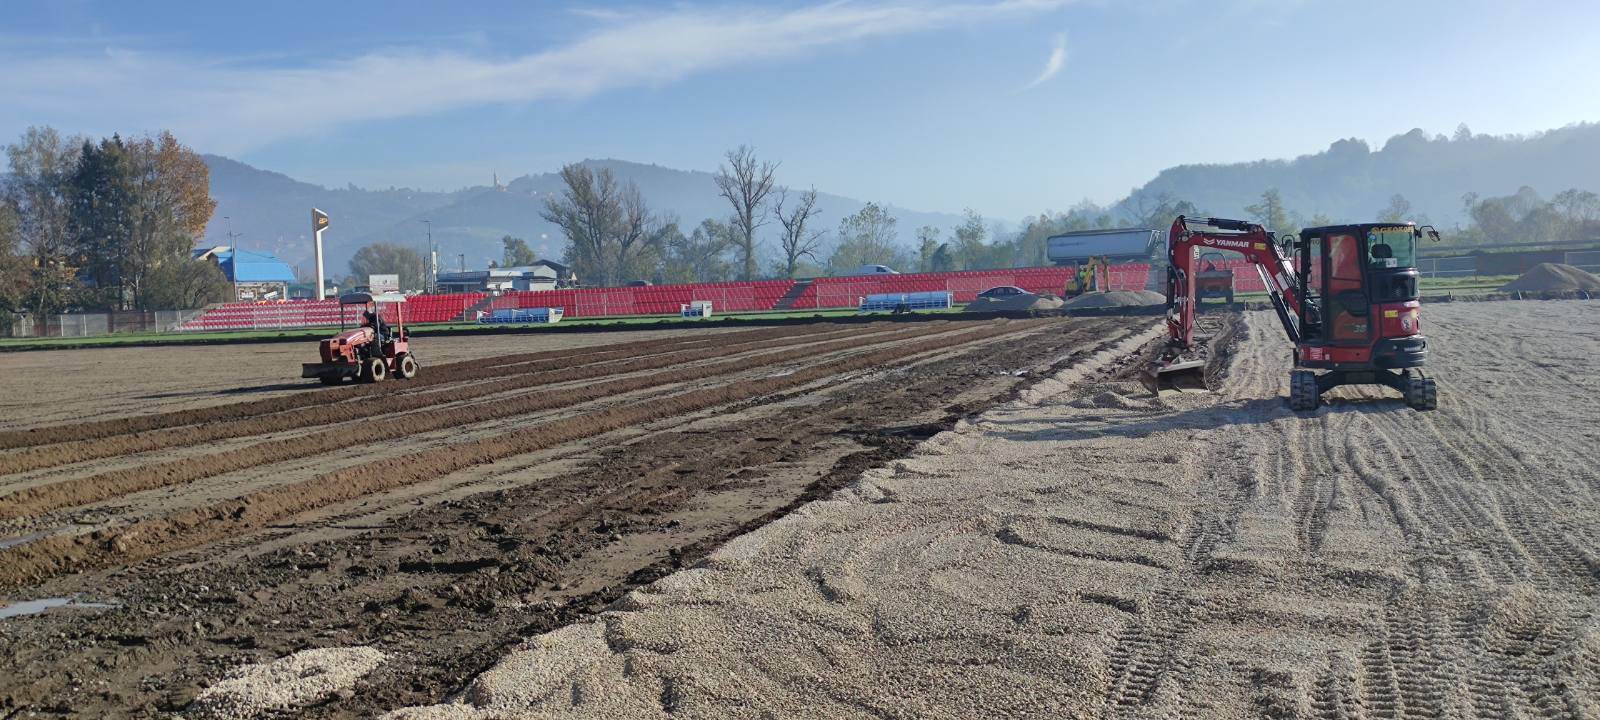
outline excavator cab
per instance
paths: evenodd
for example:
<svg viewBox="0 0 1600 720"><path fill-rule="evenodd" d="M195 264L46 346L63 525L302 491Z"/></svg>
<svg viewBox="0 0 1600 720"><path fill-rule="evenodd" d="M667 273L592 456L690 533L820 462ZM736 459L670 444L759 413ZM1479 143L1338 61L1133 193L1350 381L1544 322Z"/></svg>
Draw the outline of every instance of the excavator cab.
<svg viewBox="0 0 1600 720"><path fill-rule="evenodd" d="M1399 390L1414 408L1427 410L1437 406L1433 380L1422 377L1418 369L1426 363L1427 342L1420 329L1416 243L1432 228L1420 228L1408 223L1364 223L1308 228L1291 240L1298 302L1297 315L1300 339L1296 344L1295 363L1298 369L1291 378L1291 407L1304 410L1318 407L1321 393L1340 384L1383 384ZM1319 376L1311 370L1331 370Z"/></svg>

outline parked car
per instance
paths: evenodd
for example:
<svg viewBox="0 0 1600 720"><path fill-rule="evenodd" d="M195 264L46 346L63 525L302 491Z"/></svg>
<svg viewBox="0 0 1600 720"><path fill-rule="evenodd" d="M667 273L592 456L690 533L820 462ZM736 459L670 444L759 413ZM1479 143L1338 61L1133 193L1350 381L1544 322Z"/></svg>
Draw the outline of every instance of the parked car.
<svg viewBox="0 0 1600 720"><path fill-rule="evenodd" d="M874 275L887 275L900 274L899 272L887 266L883 265L870 264L864 265L856 269L851 275L855 276Z"/></svg>
<svg viewBox="0 0 1600 720"><path fill-rule="evenodd" d="M1026 291L1019 287L1013 286L999 286L982 291L976 295L980 298L998 299L1033 294Z"/></svg>
<svg viewBox="0 0 1600 720"><path fill-rule="evenodd" d="M652 285L651 281L641 280L631 280L624 283L624 287L648 287Z"/></svg>

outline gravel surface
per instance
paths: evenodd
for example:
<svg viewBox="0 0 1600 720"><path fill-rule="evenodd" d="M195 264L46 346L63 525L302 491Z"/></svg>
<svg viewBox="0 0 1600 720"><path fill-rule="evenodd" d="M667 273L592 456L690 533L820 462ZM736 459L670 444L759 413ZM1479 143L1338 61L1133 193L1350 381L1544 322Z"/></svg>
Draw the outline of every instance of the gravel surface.
<svg viewBox="0 0 1600 720"><path fill-rule="evenodd" d="M1292 414L1282 401L1288 374L1286 345L1270 314L1252 313L1221 391L1147 395L1135 383L1105 378L1040 386L1019 401L928 440L916 455L724 546L701 564L632 593L607 613L528 641L474 681L454 704L396 711L391 718L558 717L1553 717L1593 715L1599 668L1600 475L1594 464L1600 384L1591 362L1600 346L1600 315L1594 302L1456 303L1427 309L1441 409L1417 414L1383 388L1339 388L1314 415Z"/></svg>
<svg viewBox="0 0 1600 720"><path fill-rule="evenodd" d="M307 649L271 662L246 666L236 670L226 679L208 688L197 697L190 709L195 716L209 718L256 718L302 707L350 690L361 678L375 669L387 659L383 653L368 647Z"/></svg>
<svg viewBox="0 0 1600 720"><path fill-rule="evenodd" d="M1164 294L1146 290L1116 291L1086 293L1068 300L1063 305L1068 309L1119 307L1139 307L1165 304Z"/></svg>

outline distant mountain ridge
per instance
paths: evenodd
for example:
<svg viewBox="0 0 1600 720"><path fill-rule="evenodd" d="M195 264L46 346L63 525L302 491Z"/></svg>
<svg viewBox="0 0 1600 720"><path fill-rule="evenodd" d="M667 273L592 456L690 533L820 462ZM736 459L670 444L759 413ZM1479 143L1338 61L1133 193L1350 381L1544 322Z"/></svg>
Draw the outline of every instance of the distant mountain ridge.
<svg viewBox="0 0 1600 720"><path fill-rule="evenodd" d="M1244 207L1258 201L1264 189L1277 187L1286 207L1307 219L1319 213L1340 222L1373 220L1394 194L1402 194L1419 214L1441 227L1467 222L1461 197L1470 191L1486 197L1512 194L1527 185L1547 198L1569 187L1600 191L1600 124L1586 122L1527 136L1475 135L1462 126L1451 139L1417 129L1391 138L1376 152L1362 139L1338 139L1325 151L1288 160L1264 160L1244 163L1183 165L1167 169L1114 206L1118 211L1136 207L1142 197L1150 207L1164 193L1185 200L1214 215L1244 217Z"/></svg>
<svg viewBox="0 0 1600 720"><path fill-rule="evenodd" d="M499 187L478 186L451 192L431 192L406 189L368 190L358 188L328 189L216 155L204 156L212 174L212 194L219 204L206 235L207 244L226 244L229 222L244 248L270 251L308 273L313 253L309 238L310 208L315 206L329 213L332 223L324 235L325 267L329 276L344 274L349 257L362 246L381 241L407 244L422 252L427 245L428 219L443 269L478 268L501 257L500 238L508 234L525 239L541 257L560 258L565 242L560 230L540 217L546 197L564 188L557 172L521 176ZM726 219L730 206L718 195L712 174L609 159L582 161L593 169L609 168L620 181L634 181L653 212L676 216L685 234L706 218ZM887 205L898 221L900 239L910 245L916 228L929 224L944 229L947 236L961 218L955 214L922 212ZM819 192L820 227L836 227L839 220L863 208L865 201ZM759 231L768 239L768 253L775 251L775 221Z"/></svg>
<svg viewBox="0 0 1600 720"><path fill-rule="evenodd" d="M1418 216L1446 228L1465 221L1461 196L1472 191L1482 196L1508 195L1527 185L1549 197L1569 187L1600 191L1600 124L1573 125L1524 137L1475 135L1462 128L1450 139L1416 130L1391 138L1377 151L1358 138L1335 141L1324 151L1291 159L1171 167L1107 208L1115 223L1127 223L1141 203L1152 208L1163 194L1192 203L1212 215L1246 217L1244 207L1258 201L1264 189L1277 187L1287 208L1306 222L1318 213L1340 222L1373 220L1396 193L1406 196ZM407 189L325 188L219 156L206 155L218 206L205 241L225 245L230 223L245 249L269 251L310 273L309 209L316 205L333 216L325 247L328 274L343 275L348 259L358 248L375 241L397 242L425 250L428 219L443 268L480 267L502 255L498 239L508 234L523 238L543 257L559 258L565 243L559 230L539 217L546 197L563 189L557 172L524 175L499 186L478 186L445 193ZM675 215L686 233L705 218L726 219L730 209L717 192L711 173L605 159L583 161L593 168L609 168L621 180L635 181L653 212ZM914 211L890 205L902 245L912 246L916 229L926 224L942 229L947 240L963 218L955 213ZM861 200L819 192L819 227L831 228L866 204ZM776 222L761 230L769 260L775 250Z"/></svg>

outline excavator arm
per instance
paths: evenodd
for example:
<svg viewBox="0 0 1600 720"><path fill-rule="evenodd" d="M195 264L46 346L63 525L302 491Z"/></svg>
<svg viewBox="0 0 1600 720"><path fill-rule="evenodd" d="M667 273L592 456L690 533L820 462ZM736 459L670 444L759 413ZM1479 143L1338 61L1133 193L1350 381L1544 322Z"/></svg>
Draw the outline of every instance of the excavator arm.
<svg viewBox="0 0 1600 720"><path fill-rule="evenodd" d="M1198 296L1196 277L1198 252L1205 249L1233 251L1244 256L1258 270L1288 338L1297 344L1302 337L1298 321L1301 299L1298 294L1293 263L1282 251L1274 235L1255 222L1217 218L1187 218L1179 215L1174 221L1167 236L1168 257L1166 296L1168 343L1161 356L1144 374L1145 384L1154 391L1164 379L1179 373L1201 371L1206 361L1187 356L1194 347L1195 312Z"/></svg>

